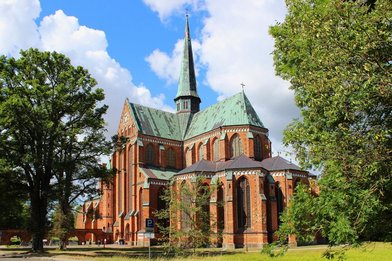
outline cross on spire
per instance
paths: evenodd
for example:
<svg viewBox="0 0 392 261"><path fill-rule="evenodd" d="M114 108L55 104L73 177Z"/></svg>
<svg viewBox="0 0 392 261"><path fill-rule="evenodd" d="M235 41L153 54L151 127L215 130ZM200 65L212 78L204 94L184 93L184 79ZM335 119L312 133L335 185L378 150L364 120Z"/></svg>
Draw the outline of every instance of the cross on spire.
<svg viewBox="0 0 392 261"><path fill-rule="evenodd" d="M242 91L244 91L244 87L245 85L242 81L240 85L242 86Z"/></svg>

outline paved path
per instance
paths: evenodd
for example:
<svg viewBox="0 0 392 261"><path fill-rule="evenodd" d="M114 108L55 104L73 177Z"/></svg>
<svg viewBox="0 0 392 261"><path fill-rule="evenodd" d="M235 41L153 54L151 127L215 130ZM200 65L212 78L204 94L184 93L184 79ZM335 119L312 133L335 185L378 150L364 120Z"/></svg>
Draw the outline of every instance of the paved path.
<svg viewBox="0 0 392 261"><path fill-rule="evenodd" d="M23 260L34 261L71 261L76 260L67 257L55 256L51 257L45 256L35 256L33 255L29 256L29 254L25 254L13 253L14 252L9 253L5 253L0 251L0 260L3 261Z"/></svg>

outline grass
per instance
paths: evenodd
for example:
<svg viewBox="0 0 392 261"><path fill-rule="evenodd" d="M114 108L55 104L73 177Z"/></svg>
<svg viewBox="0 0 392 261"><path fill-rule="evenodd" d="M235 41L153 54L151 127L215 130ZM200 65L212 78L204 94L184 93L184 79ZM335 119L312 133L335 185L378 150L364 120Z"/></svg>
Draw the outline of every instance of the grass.
<svg viewBox="0 0 392 261"><path fill-rule="evenodd" d="M244 253L242 248L231 251L221 251L218 249L200 249L195 257L193 254L186 257L183 256L175 258L165 258L160 248L154 247L152 249L153 260L162 261L173 260L178 261L182 260L191 261L237 261L257 261L261 260L282 261L301 261L328 260L322 256L327 248L326 246L311 246L309 247L301 247L290 249L284 256L280 257L272 258L259 252L254 252ZM148 260L148 248L121 247L123 248L116 247L103 249L104 248L85 247L83 248L73 247L64 252L52 249L44 255L54 257L59 257L67 259L78 260L111 261ZM378 243L368 243L358 248L350 248L345 254L346 260L371 261L388 261L392 260L392 243ZM5 253L14 253L22 256L28 252L28 249L14 248L13 250L10 248L4 249L3 247L0 251L0 258ZM342 248L334 248L334 250L338 250Z"/></svg>

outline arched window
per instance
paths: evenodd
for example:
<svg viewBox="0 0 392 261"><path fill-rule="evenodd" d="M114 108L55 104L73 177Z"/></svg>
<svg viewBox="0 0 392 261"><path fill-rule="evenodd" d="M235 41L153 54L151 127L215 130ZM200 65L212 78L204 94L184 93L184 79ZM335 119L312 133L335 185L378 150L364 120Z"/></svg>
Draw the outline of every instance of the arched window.
<svg viewBox="0 0 392 261"><path fill-rule="evenodd" d="M167 208L167 205L164 197L165 195L165 186L164 188L163 186L159 188L157 195L157 211L161 211ZM169 218L164 218L162 219L158 219L158 224L159 222L160 226L158 226L158 229L162 227L168 227L169 225Z"/></svg>
<svg viewBox="0 0 392 261"><path fill-rule="evenodd" d="M201 184L201 185L198 190L198 195L199 197L200 198L196 199L196 203L200 206L197 207L201 207L201 211L198 217L197 218L203 232L208 233L210 230L210 189L208 184Z"/></svg>
<svg viewBox="0 0 392 261"><path fill-rule="evenodd" d="M125 240L128 241L130 240L130 231L129 224L127 224L125 228Z"/></svg>
<svg viewBox="0 0 392 261"><path fill-rule="evenodd" d="M191 165L192 165L192 153L191 149L187 148L186 148L185 152L185 156L186 160L185 159L186 167L187 167Z"/></svg>
<svg viewBox="0 0 392 261"><path fill-rule="evenodd" d="M189 231L191 227L191 214L189 211L190 209L186 207L184 207L181 211L181 229L184 231ZM186 186L186 182L185 181L181 184L180 188L180 191L181 203L186 206L188 206L192 204L190 192Z"/></svg>
<svg viewBox="0 0 392 261"><path fill-rule="evenodd" d="M127 174L128 174L129 180L128 200L128 211L131 211L132 209L132 197L133 179L133 146L131 146L130 145L128 154L129 160L128 159L129 165L129 170Z"/></svg>
<svg viewBox="0 0 392 261"><path fill-rule="evenodd" d="M255 160L261 161L262 159L262 145L260 136L257 135L254 139L254 156Z"/></svg>
<svg viewBox="0 0 392 261"><path fill-rule="evenodd" d="M220 155L219 140L217 137L213 142L213 159L214 161L218 161L220 159Z"/></svg>
<svg viewBox="0 0 392 261"><path fill-rule="evenodd" d="M175 153L173 149L171 148L170 147L167 151L167 165L168 167L172 167L175 168L176 166Z"/></svg>
<svg viewBox="0 0 392 261"><path fill-rule="evenodd" d="M223 185L220 185L217 190L217 221L218 235L220 235L219 242L221 245L223 241L222 235L221 237L225 225L224 214L224 192Z"/></svg>
<svg viewBox="0 0 392 261"><path fill-rule="evenodd" d="M275 196L277 201L278 221L279 225L281 222L280 216L282 215L284 209L283 194L282 189L279 182L276 182Z"/></svg>
<svg viewBox="0 0 392 261"><path fill-rule="evenodd" d="M250 228L251 226L251 209L250 192L250 188L248 180L244 177L241 177L237 183L237 221L238 227L239 229L243 229Z"/></svg>
<svg viewBox="0 0 392 261"><path fill-rule="evenodd" d="M236 134L232 137L231 144L231 158L236 157L242 154L243 153L242 142L238 134Z"/></svg>
<svg viewBox="0 0 392 261"><path fill-rule="evenodd" d="M139 193L139 218L140 216L139 221L139 230L143 229L142 228L143 222L143 190L144 189L140 188Z"/></svg>
<svg viewBox="0 0 392 261"><path fill-rule="evenodd" d="M123 209L122 208L122 197L123 179L122 164L121 160L122 162L123 156L122 158L120 154L118 158L119 160L119 170L117 170L117 191L118 194L117 199L117 213L121 213Z"/></svg>
<svg viewBox="0 0 392 261"><path fill-rule="evenodd" d="M300 183L301 183L301 179L300 178L296 178L293 184L293 192L294 194L295 190Z"/></svg>
<svg viewBox="0 0 392 261"><path fill-rule="evenodd" d="M203 159L204 159L204 145L202 144L200 144L198 148L198 157L199 161Z"/></svg>
<svg viewBox="0 0 392 261"><path fill-rule="evenodd" d="M152 144L151 143L147 145L146 150L146 163L149 164L153 164L154 162L154 148Z"/></svg>

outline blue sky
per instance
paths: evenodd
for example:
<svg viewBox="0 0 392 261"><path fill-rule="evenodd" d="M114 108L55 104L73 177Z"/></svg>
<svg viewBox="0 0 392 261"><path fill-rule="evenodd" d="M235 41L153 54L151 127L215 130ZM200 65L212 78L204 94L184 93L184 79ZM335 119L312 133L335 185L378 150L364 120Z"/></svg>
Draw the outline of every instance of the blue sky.
<svg viewBox="0 0 392 261"><path fill-rule="evenodd" d="M272 60L273 41L268 32L268 27L284 19L285 11L284 0L120 0L113 1L96 0L0 0L0 54L17 57L20 49L34 47L45 50L62 52L71 58L73 64L85 66L97 80L100 86L105 89L107 103L110 107L107 117L109 136L116 131L121 111L125 98L144 105L166 110L174 110L173 99L177 89L178 72L184 34L185 10L189 10L192 41L196 63L198 91L202 100L201 109L241 91L241 82L246 83L245 92L255 108L264 124L269 129L274 153L289 151L281 145L282 130L294 118L299 117L299 110L295 107L293 93L288 89L290 84L275 76Z"/></svg>

